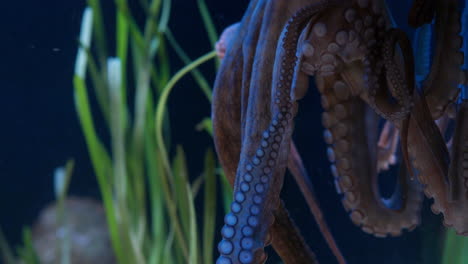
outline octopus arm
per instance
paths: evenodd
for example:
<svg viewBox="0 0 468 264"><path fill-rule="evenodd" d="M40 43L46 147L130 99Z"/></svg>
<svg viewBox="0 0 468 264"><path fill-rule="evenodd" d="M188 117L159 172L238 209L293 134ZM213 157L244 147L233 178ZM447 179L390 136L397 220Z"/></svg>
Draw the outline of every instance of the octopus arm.
<svg viewBox="0 0 468 264"><path fill-rule="evenodd" d="M315 263L315 257L301 238L287 243L288 238L301 237L290 219L285 219L288 215L277 196L282 184L281 178L287 164L288 142L289 134L281 144L274 145L270 142L270 150L260 148L264 127L272 124L269 104L264 101L272 96L270 89L261 88L270 86L276 47L275 43L289 14L282 12L286 8L293 8L305 4L295 0L295 5L285 1L252 1L235 38L228 48L215 84L213 114L216 149L229 180L234 186L235 197L230 212L225 218L225 225L222 230L223 240L219 243L218 248L222 256L218 259L218 263L261 263L267 258L262 249L271 240L275 249L286 263ZM267 183L260 173L265 171L266 166L271 163L271 149L281 146L281 150L275 151L275 163L268 168L272 179L280 178ZM271 140L275 140L275 135L271 134ZM296 256L302 256L299 262ZM255 164L256 170L252 171ZM267 235L271 230L271 236Z"/></svg>
<svg viewBox="0 0 468 264"><path fill-rule="evenodd" d="M461 68L464 60L464 56L460 49L462 47L463 39L459 34L461 29L460 17L460 13L457 0L441 0L436 3L435 31L436 47L433 62L429 76L424 82L423 87L424 94L429 108L432 114L433 119L437 119L441 117L449 105L456 101L459 92L458 85L464 81L465 75Z"/></svg>

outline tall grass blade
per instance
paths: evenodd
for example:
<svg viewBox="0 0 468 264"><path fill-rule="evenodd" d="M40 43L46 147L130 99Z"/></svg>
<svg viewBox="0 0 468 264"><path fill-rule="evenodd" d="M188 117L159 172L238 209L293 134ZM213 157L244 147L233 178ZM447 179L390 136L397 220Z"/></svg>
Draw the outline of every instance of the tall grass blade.
<svg viewBox="0 0 468 264"><path fill-rule="evenodd" d="M191 60L181 47L178 42L177 42L170 29L168 28L166 32L166 36L169 42L169 43L181 60L187 65L191 64L192 62ZM191 73L202 91L205 95L210 103L212 102L212 91L210 86L205 78L198 69L194 69Z"/></svg>
<svg viewBox="0 0 468 264"><path fill-rule="evenodd" d="M165 245L163 254L161 254L160 263L166 264L167 263L169 264L174 263L171 251L173 247L174 241L174 231L171 229L169 233L167 241Z"/></svg>
<svg viewBox="0 0 468 264"><path fill-rule="evenodd" d="M450 229L446 229L446 237L445 242L444 253L442 261L442 264L463 264L468 262L464 262L462 248L463 250L464 242L464 238L456 235L454 230Z"/></svg>
<svg viewBox="0 0 468 264"><path fill-rule="evenodd" d="M91 8L87 6L83 13L81 27L80 38L79 38L81 47L78 50L77 57L75 63L75 74L84 80L86 74L87 54L86 49L89 49L91 42L92 28L93 16L93 12Z"/></svg>
<svg viewBox="0 0 468 264"><path fill-rule="evenodd" d="M185 189L189 182L188 177L187 166L184 152L181 146L177 146L176 155L173 161L173 166L174 182L173 189L174 199L177 204L177 209L179 213L184 233L188 234L190 230L190 217L189 198L187 193Z"/></svg>
<svg viewBox="0 0 468 264"><path fill-rule="evenodd" d="M120 84L121 100L121 104L123 116L123 126L127 128L127 115L126 117L127 110L127 106L126 102L127 96L127 67L129 39L129 25L132 23L129 21L130 17L124 13L123 8L117 8L117 18L116 24L117 28L116 33L116 42L117 56L120 61ZM123 3L119 5L124 5L126 1L118 1ZM112 78L110 75L108 78Z"/></svg>
<svg viewBox="0 0 468 264"><path fill-rule="evenodd" d="M165 170L167 171L168 175L172 174L170 169L169 162L167 155L166 147L163 140L162 129L162 125L164 113L164 110L166 106L169 95L172 90L177 82L185 75L201 64L207 61L216 57L216 52L212 51L199 58L192 63L186 66L177 72L168 83L161 93L157 107L156 111L155 122L156 136L158 147L161 153L163 159Z"/></svg>
<svg viewBox="0 0 468 264"><path fill-rule="evenodd" d="M167 85L168 82L171 77L170 70L170 62L166 45L165 41L162 37L159 41L160 46L158 50L157 56L159 64L159 83L158 87L162 89L157 91L160 93L163 88Z"/></svg>
<svg viewBox="0 0 468 264"><path fill-rule="evenodd" d="M58 237L58 241L57 245L60 249L59 248L60 260L61 264L71 264L71 248L70 231L67 219L67 214L65 205L68 188L71 178L74 166L74 161L70 159L64 167L60 167L55 170L54 177L54 187L58 206L56 207L58 208L56 216L58 225L59 225L63 235Z"/></svg>
<svg viewBox="0 0 468 264"><path fill-rule="evenodd" d="M66 163L65 167L60 167L55 170L54 175L54 187L55 195L57 200L63 200L67 197L66 196L71 179L72 174L74 166L74 160L70 160Z"/></svg>
<svg viewBox="0 0 468 264"><path fill-rule="evenodd" d="M197 123L196 129L199 131L205 131L211 136L213 136L213 126L212 119L210 118L204 118L198 125Z"/></svg>
<svg viewBox="0 0 468 264"><path fill-rule="evenodd" d="M223 205L224 209L226 214L230 212L230 206L232 202L233 193L232 188L225 175L223 171L221 169L218 173L220 179L222 191Z"/></svg>
<svg viewBox="0 0 468 264"><path fill-rule="evenodd" d="M125 129L122 116L123 114L122 104L121 81L120 75L121 71L121 61L117 58L112 58L108 60L109 89L111 110L111 133L112 155L114 160L113 165L113 173L115 180L115 189L118 201L119 202L125 201L128 189L126 161L126 152L125 148L126 144L125 139Z"/></svg>
<svg viewBox="0 0 468 264"><path fill-rule="evenodd" d="M212 46L213 50L215 47L215 45L218 39L219 38L215 27L208 9L206 5L205 0L197 0L198 8L205 26L205 30L207 31L208 37ZM216 69L219 68L220 61L218 57L215 61L215 65Z"/></svg>
<svg viewBox="0 0 468 264"><path fill-rule="evenodd" d="M216 185L216 175L215 168L216 164L215 160L214 155L211 149L208 149L205 155L205 168L204 172L205 180L204 204L203 231L203 257L204 263L213 263L213 245L216 222L216 200L217 194Z"/></svg>
<svg viewBox="0 0 468 264"><path fill-rule="evenodd" d="M169 184L168 186L169 178L173 178L173 177L166 148L163 137L162 129L164 113L169 95L171 91L177 82L179 80L185 75L199 65L215 57L217 52L213 51L196 60L191 64L184 67L176 73L163 90L159 98L159 101L155 113L155 131L157 144L161 157L163 163L163 167L166 173L161 178L168 208L168 212L175 231L176 240L178 244L182 245L183 251L187 254L183 254L188 257L188 249L183 238L180 222L176 214L174 201L171 199Z"/></svg>
<svg viewBox="0 0 468 264"><path fill-rule="evenodd" d="M192 182L191 187L192 193L194 197L197 197L200 190L205 180L203 173L202 175L200 175Z"/></svg>
<svg viewBox="0 0 468 264"><path fill-rule="evenodd" d="M23 262L24 261L27 264L40 264L39 258L38 257L33 246L31 230L28 228L24 228L23 231L23 247L19 248L18 252L19 256Z"/></svg>
<svg viewBox="0 0 468 264"><path fill-rule="evenodd" d="M162 0L163 2L163 4L160 19L158 25L159 25L158 30L158 31L163 33L165 32L169 21L171 9L171 0Z"/></svg>
<svg viewBox="0 0 468 264"><path fill-rule="evenodd" d="M189 247L190 253L189 263L191 264L195 264L199 263L198 247L199 239L198 240L197 224L196 215L194 205L194 197L191 191L190 185L188 183L186 186L187 197L187 201L189 205L190 225ZM209 263L213 263L211 262L206 262Z"/></svg>
<svg viewBox="0 0 468 264"><path fill-rule="evenodd" d="M163 192L161 185L161 175L164 173L160 159L157 157L156 153L154 139L152 131L146 131L146 138L148 143L145 148L146 152L146 165L148 169L149 196L150 204L152 233L151 238L154 249L151 253L158 255L155 258L156 263L161 263L159 259L163 253L167 237L165 229L167 225L164 216L164 206L165 208Z"/></svg>
<svg viewBox="0 0 468 264"><path fill-rule="evenodd" d="M208 34L209 39L213 49L214 49L216 43L218 39L218 35L210 14L205 2L205 0L197 0L197 2L198 8L202 18L206 30Z"/></svg>
<svg viewBox="0 0 468 264"><path fill-rule="evenodd" d="M105 67L105 63L108 55L107 51L107 47L106 34L104 26L104 20L102 15L102 11L100 3L100 0L88 0L88 5L92 8L93 12L94 35L97 41L97 54L99 54L99 61L102 67Z"/></svg>
<svg viewBox="0 0 468 264"><path fill-rule="evenodd" d="M13 252L7 242L2 230L0 228L0 254L2 261L6 264L16 264L16 263Z"/></svg>
<svg viewBox="0 0 468 264"><path fill-rule="evenodd" d="M75 106L82 129L93 166L99 185L105 209L113 247L119 261L123 263L123 254L120 248L120 242L117 225L115 218L115 210L112 198L112 193L111 186L112 182L109 176L111 172L111 164L109 156L97 136L90 108L90 105L85 82L86 62L86 56L85 59L82 63L78 63L75 69L74 84L74 90Z"/></svg>
<svg viewBox="0 0 468 264"><path fill-rule="evenodd" d="M211 88L205 78L196 68L201 64L217 56L213 51L192 62L175 40L168 28L171 10L171 0L139 0L146 16L144 26L136 22L126 0L115 0L116 57L108 59L104 19L99 0L88 0L89 7L84 15L74 79L74 92L76 109L102 196L112 244L118 263L155 264L167 264L212 262L216 204L216 179L214 154L210 151L206 154L204 178L199 178L190 184L185 157L182 147L177 147L176 154L171 164L166 146L170 145L169 120L167 110L167 102L170 92L178 81L188 73L192 73L207 97L211 101ZM111 148L107 150L97 134L90 104L86 79L88 70L99 105L110 128ZM194 199L205 179L203 228L202 241L199 237ZM170 43L187 65L172 76L166 40ZM197 2L213 46L217 38L215 29L204 1ZM56 194L63 207L69 178L62 175L56 177ZM129 111L128 98L133 96L128 87L136 87L134 97L134 112ZM91 37L94 33L96 40L96 62L91 51ZM209 121L205 120L205 127L208 131ZM136 77L128 77L129 72L133 72ZM135 80L131 85L127 80ZM65 211L62 207L62 217Z"/></svg>

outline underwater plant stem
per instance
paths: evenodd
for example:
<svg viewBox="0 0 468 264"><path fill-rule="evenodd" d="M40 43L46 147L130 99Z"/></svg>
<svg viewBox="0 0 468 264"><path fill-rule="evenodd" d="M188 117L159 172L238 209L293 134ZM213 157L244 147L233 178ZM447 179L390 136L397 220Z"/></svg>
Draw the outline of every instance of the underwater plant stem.
<svg viewBox="0 0 468 264"><path fill-rule="evenodd" d="M160 96L158 104L157 104L155 120L155 127L156 139L158 147L163 157L164 167L169 176L172 174L166 149L163 139L162 130L162 123L164 114L164 110L167 103L168 97L170 93L175 85L182 77L195 68L200 65L207 61L216 57L216 51L212 51L204 55L199 58L192 63L186 66L177 72L167 84L163 90Z"/></svg>
<svg viewBox="0 0 468 264"><path fill-rule="evenodd" d="M189 205L189 212L190 216L189 219L190 232L189 239L190 243L189 244L190 254L189 261L190 259L190 264L195 264L199 263L198 248L198 237L197 226L196 215L194 206L193 202L195 199L192 192L189 184L187 183L186 187L187 197L187 201ZM208 263L213 263L211 262L205 262Z"/></svg>
<svg viewBox="0 0 468 264"><path fill-rule="evenodd" d="M139 3L140 5L146 13L148 13L149 5L148 0L139 0Z"/></svg>
<svg viewBox="0 0 468 264"><path fill-rule="evenodd" d="M169 21L171 8L171 0L163 0L163 4L162 8L161 15L158 25L159 25L158 30L160 32L165 32Z"/></svg>
<svg viewBox="0 0 468 264"><path fill-rule="evenodd" d="M87 56L87 68L89 72L94 90L99 107L106 122L106 124L109 124L109 103L107 99L109 95L108 96L108 91L107 86L104 79L105 75L100 72L97 65L96 61L88 48L83 46Z"/></svg>
<svg viewBox="0 0 468 264"><path fill-rule="evenodd" d="M188 56L183 50L173 35L171 30L168 28L165 35L168 39L169 43L172 47L181 60L187 65L188 65L192 62ZM212 91L209 84L208 83L204 77L198 69L194 69L191 73L210 103L212 102Z"/></svg>
<svg viewBox="0 0 468 264"><path fill-rule="evenodd" d="M216 57L216 51L212 51L207 54L199 58L192 63L186 66L180 70L172 77L164 88L160 96L155 113L155 133L157 146L160 153L164 169L166 172L161 177L166 200L168 201L168 210L170 218L173 223L175 233L177 241L181 246L185 256L188 257L188 250L181 231L181 226L176 213L176 209L170 193L170 188L168 183L168 179L173 177L166 147L164 143L162 126L163 122L164 113L169 95L176 83L186 74L201 64L211 59Z"/></svg>
<svg viewBox="0 0 468 264"><path fill-rule="evenodd" d="M459 239L456 235L454 231L449 229L450 230L446 230L445 242L444 249L444 253L442 263L445 264L450 264L461 263L460 254L461 247L463 246L463 241Z"/></svg>
<svg viewBox="0 0 468 264"><path fill-rule="evenodd" d="M15 260L13 252L6 240L2 230L0 228L0 256L2 261L6 264L16 264L16 260Z"/></svg>
<svg viewBox="0 0 468 264"><path fill-rule="evenodd" d="M217 41L219 36L218 35L216 31L216 29L209 13L209 11L204 0L197 0L197 2L198 8L202 18L205 28L207 32L210 43L213 49L215 48L215 44Z"/></svg>
<svg viewBox="0 0 468 264"><path fill-rule="evenodd" d="M154 136L154 129L151 128L144 132L147 144L145 144L146 157L146 165L148 172L149 194L151 207L152 234L151 238L153 243L151 255L155 255L154 258L156 263L162 263L155 258L159 259L164 251L164 245L166 238L170 233L165 234L166 221L164 212L163 191L161 191L161 176L163 172L160 160L157 156L155 146L156 146Z"/></svg>
<svg viewBox="0 0 468 264"><path fill-rule="evenodd" d="M144 149L143 145L144 139L144 132L146 125L147 106L150 86L150 61L144 60L138 71L135 98L135 118L134 116L135 122L133 128L133 135L132 148L134 166L132 166L135 179L135 194L137 198L139 211L145 212L146 203L145 199L146 193L144 185L144 178L143 161Z"/></svg>
<svg viewBox="0 0 468 264"><path fill-rule="evenodd" d="M102 11L99 0L88 0L88 5L92 8L93 12L93 18L94 16L93 22L95 30L94 31L94 37L96 38L97 42L97 47L98 49L97 54L99 54L99 62L104 64L100 65L104 68L107 57L107 48L106 37L105 39L106 34L104 26L104 23L102 15Z"/></svg>
<svg viewBox="0 0 468 264"><path fill-rule="evenodd" d="M216 224L217 188L216 173L215 171L216 161L212 150L210 148L206 151L205 158L205 163L204 176L205 180L204 195L204 205L203 228L203 263L213 263L213 244Z"/></svg>
<svg viewBox="0 0 468 264"><path fill-rule="evenodd" d="M136 157L135 162L140 162L143 154L143 146L144 130L146 126L146 122L147 106L150 87L151 58L149 49L153 30L150 29L154 27L154 22L150 21L155 17L151 16L147 19L145 29L145 35L142 39L143 41L142 46L133 50L135 69L135 74L137 75L136 82L135 105L134 103L135 122L133 128L133 150ZM142 170L139 170L138 174L143 174ZM142 166L134 166L138 168Z"/></svg>
<svg viewBox="0 0 468 264"><path fill-rule="evenodd" d="M205 0L197 0L197 3L199 11L203 21L204 25L206 31L212 47L214 50L217 40L218 42L219 37L208 9L206 5L206 4ZM220 60L218 57L215 61L215 69L218 69L220 65Z"/></svg>
<svg viewBox="0 0 468 264"><path fill-rule="evenodd" d="M103 145L99 140L97 136L92 117L90 107L85 81L79 76L76 73L74 78L75 104L83 133L84 134L87 147L97 179L104 204L107 222L109 228L113 249L118 260L123 264L123 254L121 250L121 242L118 233L118 226L115 219L115 209L112 197L111 182L108 176L111 172L110 158Z"/></svg>
<svg viewBox="0 0 468 264"><path fill-rule="evenodd" d="M93 29L93 16L96 12L89 6L85 8L82 17L81 30L79 40L79 47L75 63L75 74L84 80L86 77L86 72L89 71L98 103L107 124L108 124L109 112L108 114L109 109L107 100L108 96L105 82L102 78L93 55L90 51Z"/></svg>
<svg viewBox="0 0 468 264"><path fill-rule="evenodd" d="M124 131L122 120L121 95L120 90L120 60L116 58L109 59L109 74L110 80L109 84L111 112L111 140L113 156L114 160L113 165L114 173L116 180L116 192L118 201L123 202L127 194L127 174L126 161Z"/></svg>
<svg viewBox="0 0 468 264"><path fill-rule="evenodd" d="M120 69L120 77L121 81L120 84L121 102L121 106L123 109L123 126L127 128L127 114L128 110L126 102L127 96L127 63L128 57L129 35L129 23L128 19L132 19L127 16L123 10L125 9L117 7L116 14L117 12L116 22L117 30L116 35L116 39L117 57L121 60Z"/></svg>
<svg viewBox="0 0 468 264"><path fill-rule="evenodd" d="M158 93L162 93L161 92L167 84L171 76L170 65L170 61L168 56L168 52L164 38L161 38L159 42L159 46L157 54L157 56L159 63L159 72L158 70L159 78Z"/></svg>
<svg viewBox="0 0 468 264"><path fill-rule="evenodd" d="M54 184L55 194L57 202L57 212L56 216L58 225L64 230L63 236L59 236L60 252L60 264L71 264L71 251L70 230L67 217L67 212L65 204L66 202L66 197L74 166L74 160L69 160L66 164L65 168L61 167L56 169L54 175Z"/></svg>
<svg viewBox="0 0 468 264"><path fill-rule="evenodd" d="M133 259L137 259L138 254L136 249L131 242L131 229L129 222L129 206L127 198L128 196L128 179L126 162L125 139L125 130L122 117L122 105L121 80L120 76L121 70L121 61L117 58L110 58L108 62L109 89L111 113L111 126L110 126L113 163L113 174L115 179L114 183L115 201L116 206L118 209L116 217L119 228L119 232L122 238L123 243L129 245L134 257ZM129 255L125 254L127 261Z"/></svg>

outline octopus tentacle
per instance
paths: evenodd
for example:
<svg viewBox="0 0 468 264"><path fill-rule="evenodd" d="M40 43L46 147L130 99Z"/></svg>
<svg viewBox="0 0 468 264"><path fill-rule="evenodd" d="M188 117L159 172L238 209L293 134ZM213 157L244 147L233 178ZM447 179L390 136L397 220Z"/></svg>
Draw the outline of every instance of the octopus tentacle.
<svg viewBox="0 0 468 264"><path fill-rule="evenodd" d="M397 192L390 200L382 201L377 186L377 130L378 117L368 108L363 100L370 104L384 116L395 121L407 118L411 108L410 87L405 87L397 78L401 75L393 62L393 49L396 42L402 42L400 35L391 32L387 52L387 67L393 74L391 81L399 81L391 85L391 91L400 104L390 105L388 91L375 85L386 85L383 81L384 60L380 59L381 47L389 21L383 14L383 8L369 1L361 1L350 1L331 12L322 14L313 27L306 44L303 44L303 54L306 58L302 68L307 74L316 75L316 85L322 96L322 105L325 111L322 116L322 122L325 128L325 141L332 146L327 151L330 161L334 163L331 168L336 183L337 191L344 194L343 204L350 213L351 219L366 232L378 236L399 235L404 228L413 229L419 222L419 211L422 198L418 183L410 181L403 172L399 183L401 195ZM367 69L367 79L362 77L366 74L363 69ZM361 89L367 84L370 89ZM402 199L401 206L398 202L398 197ZM374 95L368 93L374 91Z"/></svg>
<svg viewBox="0 0 468 264"><path fill-rule="evenodd" d="M230 229L229 233L223 232L223 239L218 246L221 256L218 260L219 263L258 263L266 260L263 250L267 233L274 220L273 213L280 201L278 194L281 189L288 158L290 138L292 133L292 118L296 111L296 104L290 97L291 85L295 66L297 59L295 55L298 38L303 28L312 15L329 7L333 1L322 1L318 3L300 10L290 19L282 33L282 43L277 52L272 92L271 115L271 121L259 136L247 134L245 135L250 141L248 148L242 150L234 190L234 201L231 208L231 212L225 216L225 229ZM255 151L249 153L246 149L252 149Z"/></svg>
<svg viewBox="0 0 468 264"><path fill-rule="evenodd" d="M288 168L293 176L299 187L313 215L321 233L324 237L328 245L339 263L342 264L346 263L345 259L334 239L325 220L321 209L317 199L313 190L312 184L309 178L310 178L304 166L301 158L294 143L291 141L290 151L290 155L288 163Z"/></svg>
<svg viewBox="0 0 468 264"><path fill-rule="evenodd" d="M414 0L411 8L409 13L408 20L409 25L413 26L414 27L419 27L432 21L435 13L435 0Z"/></svg>
<svg viewBox="0 0 468 264"><path fill-rule="evenodd" d="M461 29L460 14L457 0L445 0L441 1L437 1L436 10L435 28L436 36L436 48L433 58L433 62L430 73L423 85L423 89L429 109L430 109L433 119L437 119L441 117L449 104L455 101L458 94L458 86L465 78L464 74L461 68L464 60L463 52L459 52L464 40L459 35Z"/></svg>
<svg viewBox="0 0 468 264"><path fill-rule="evenodd" d="M346 263L346 262L335 241L329 229L314 193L313 188L300 156L296 149L295 144L291 141L290 153L288 161L288 168L300 188L315 219L326 241L339 263ZM291 99L298 100L304 96L308 87L308 77L300 70L302 57L301 57L295 70L293 84L291 88ZM233 40L241 23L235 23L224 30L219 40L216 44L216 49L218 57L222 60L224 58L227 47ZM283 227L278 223L292 223L292 219L286 221L279 218L289 217L284 206L275 211L275 223L270 232L275 234L275 243L281 243L278 234L285 234L285 241L297 240L292 238L291 232L282 232L280 228ZM298 263L298 258L307 263L312 262L311 259L299 254L294 254L294 258L287 261L294 263ZM299 43L303 42L306 36L306 32L310 31L310 27L314 24L312 20L302 32L299 39ZM281 253L282 249L288 247L279 247L274 247ZM308 252L308 249L300 251ZM298 248L297 242L295 247ZM313 255L312 253L308 255Z"/></svg>
<svg viewBox="0 0 468 264"><path fill-rule="evenodd" d="M455 135L453 137L453 143L450 168L449 170L450 188L449 192L451 200L468 200L468 129L468 100L464 100L461 104L458 113L456 121Z"/></svg>
<svg viewBox="0 0 468 264"><path fill-rule="evenodd" d="M403 228L412 229L419 224L419 212L422 199L419 190L419 185L403 175L399 181L402 201L400 206L396 196L386 201L382 200L378 191L377 182L377 162L376 158L377 146L378 117L366 105L358 96L344 98L335 94L334 87L347 85L337 76L317 77L317 84L322 93L324 104L323 124L326 129L324 134L326 142L331 145L327 151L330 161L334 163L330 168L335 179L338 192L344 195L342 202L345 208L350 212L350 216L353 222L361 227L363 231L382 238L389 234L393 236L400 235Z"/></svg>
<svg viewBox="0 0 468 264"><path fill-rule="evenodd" d="M250 22L253 14L256 9L258 0L254 0L248 7L245 15L235 34L232 42L225 47L227 55L223 60L214 85L213 93L212 116L213 121L214 141L219 160L231 185L235 183L235 174L237 167L241 145L241 116L242 110L241 106L242 82L242 73L244 69L244 59L242 55L242 42L248 31ZM227 44L225 41L221 43Z"/></svg>
<svg viewBox="0 0 468 264"><path fill-rule="evenodd" d="M419 172L418 178L424 186L424 192L428 198L433 198L434 202L431 208L434 214L444 213L444 225L448 227L453 227L458 234L468 236L468 199L453 200L449 192L450 190L446 175L448 168L448 160L444 157L446 154L445 143L436 124L432 119L427 105L423 97L416 93L415 104L409 127L409 133L408 140L413 143L409 147L410 154L413 158L413 164Z"/></svg>
<svg viewBox="0 0 468 264"><path fill-rule="evenodd" d="M400 132L401 146L404 162L410 175L411 179L414 179L413 170L410 163L408 149L408 136L410 116L411 107L413 106L413 100L412 96L415 89L415 83L414 60L410 42L406 35L403 31L396 29L391 29L384 43L384 61L385 67L388 72L387 79L391 81L390 90L399 103L400 101L404 109L408 111L403 118L401 116L401 123ZM394 48L397 41L400 45L404 61L404 65L406 84L398 83L399 80L403 79L396 64L393 59L395 55L395 50Z"/></svg>
<svg viewBox="0 0 468 264"><path fill-rule="evenodd" d="M366 68L366 82L368 93L368 103L379 114L386 119L400 124L400 134L403 157L408 171L413 179L413 173L409 159L407 147L407 138L410 112L413 104L412 96L415 84L414 79L414 60L410 42L403 31L396 29L390 29L386 34L382 50L383 55L381 60L377 53L379 50L379 46L374 47L365 60ZM395 43L400 45L404 62L405 74L403 78L399 66L395 61ZM388 89L396 101L396 105L390 102L391 98L388 94ZM383 64L379 62L383 59Z"/></svg>
<svg viewBox="0 0 468 264"><path fill-rule="evenodd" d="M377 101L376 91L379 85L369 80L370 76L368 76L368 81L371 106L379 113L389 120L395 122L401 121L400 135L403 157L409 173L414 178L407 147L407 138L409 121L409 117L412 105L412 96L415 84L414 79L414 61L412 53L410 41L401 30L391 29L387 33L383 46L383 57L385 73L387 78L383 80L385 84L389 81L389 88L390 92L396 100L398 105L396 109L394 105L389 103L387 96L382 96L381 100ZM402 54L404 60L405 73L405 77L402 76L398 66L394 61L395 53L395 44L400 43ZM386 93L385 89L380 91ZM368 68L368 72L373 71Z"/></svg>
<svg viewBox="0 0 468 264"><path fill-rule="evenodd" d="M414 87L414 73L411 48L409 41L404 33L395 29L391 29L386 34L382 51L383 55L382 59L378 56L379 48L373 46L371 52L365 60L366 82L368 88L369 104L373 107L376 112L386 119L395 122L401 121L407 117L411 110L412 103L411 98ZM402 47L403 57L406 60L404 64L405 68L405 77L403 77L398 66L394 61L394 47L398 40ZM391 103L388 93L388 89L398 103ZM381 59L384 64L380 63ZM386 78L381 77L386 75Z"/></svg>
<svg viewBox="0 0 468 264"><path fill-rule="evenodd" d="M253 29L252 22L253 18L259 18L259 14L258 10L263 10L266 1L261 1L253 0L249 6L243 20L231 34L235 34L230 43L224 42L226 54L217 77L214 88L212 112L214 135L214 140L219 159L224 169L227 178L232 186L235 181L236 170L238 165L241 146L241 123L245 123L241 117L241 113L245 112L245 97L240 96L245 92L246 87L242 86L242 78L244 69L249 63L243 60L252 62L252 57L243 57L243 43L247 40L246 36L249 30ZM298 229L288 217L289 215L284 206L280 206L274 212L276 220L270 231L273 246L282 259L287 263L315 263L315 256L302 238ZM226 227L221 232L228 237L233 229ZM226 263L226 259L220 258L217 263ZM253 47L256 44L251 43Z"/></svg>
<svg viewBox="0 0 468 264"><path fill-rule="evenodd" d="M272 234L271 241L277 254L281 257L284 263L289 264L314 264L318 263L315 254L308 248L306 243L299 232L291 232L290 229L298 229L293 220L289 216L288 212L285 208L282 200L278 208L278 209L274 211L275 221L271 227L270 231Z"/></svg>

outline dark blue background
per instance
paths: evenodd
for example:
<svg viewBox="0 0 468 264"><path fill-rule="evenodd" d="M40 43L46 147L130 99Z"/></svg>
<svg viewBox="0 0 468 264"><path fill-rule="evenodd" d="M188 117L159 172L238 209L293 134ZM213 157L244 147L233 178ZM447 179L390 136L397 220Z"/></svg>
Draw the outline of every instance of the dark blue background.
<svg viewBox="0 0 468 264"><path fill-rule="evenodd" d="M82 11L85 5L84 1L46 0L42 1L25 0L3 2L0 18L0 127L0 225L10 243L17 245L20 241L21 227L33 224L41 208L53 200L53 169L63 165L70 158L74 158L76 162L70 193L74 195L99 197L99 193L74 108L72 78ZM301 103L297 120L295 137L313 181L327 220L338 243L350 263L423 263L421 257L421 232L437 232L440 218L432 216L425 206L422 227L400 238L376 239L366 234L352 224L340 203L334 187L325 153L325 146L322 136L320 101L316 90L310 89L308 95ZM205 134L194 130L195 125L204 117L209 116L210 106L190 77L183 80L176 88L170 98L173 142L184 145L193 176L200 174L203 154L207 145L211 144L211 139ZM170 25L176 37L191 57L195 58L209 51L210 47L194 0L174 0ZM321 263L334 263L334 259L319 232L294 182L287 176L282 194L290 211ZM249 1L223 1L207 0L208 7L213 15L218 31L240 19ZM389 1L396 20L403 29L412 34L405 22L410 0ZM202 68L213 81L215 72L210 65ZM183 65L175 59L171 66L175 71Z"/></svg>

